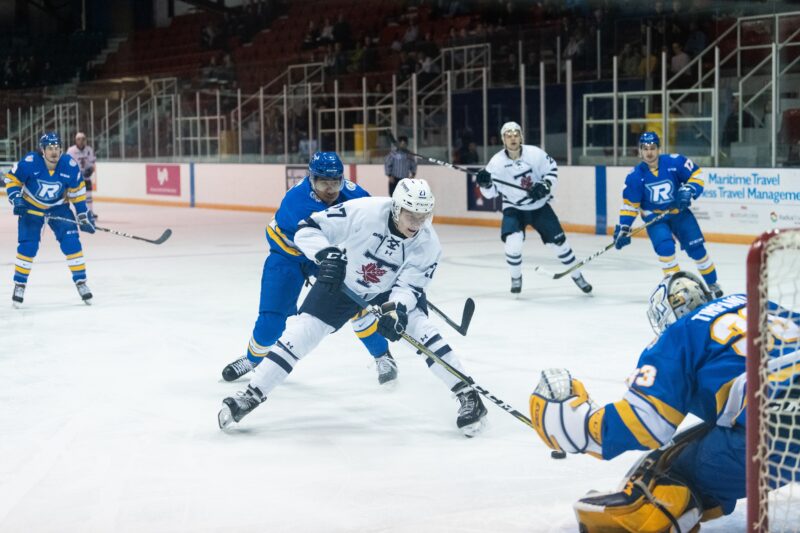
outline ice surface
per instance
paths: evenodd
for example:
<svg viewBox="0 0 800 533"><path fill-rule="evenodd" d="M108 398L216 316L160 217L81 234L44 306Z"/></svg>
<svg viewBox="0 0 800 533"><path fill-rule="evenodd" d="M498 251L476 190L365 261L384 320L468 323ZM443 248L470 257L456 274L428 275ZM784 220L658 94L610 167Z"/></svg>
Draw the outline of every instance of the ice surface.
<svg viewBox="0 0 800 533"><path fill-rule="evenodd" d="M397 344L393 350L399 366L399 386L391 392L380 389L373 361L347 326L324 341L263 404L227 435L217 428L216 417L222 398L244 387L248 380L225 384L220 377L221 367L244 353L257 312L267 214L98 203L99 225L154 238L167 226L175 232L166 244L155 246L107 234L82 235L94 305L82 304L52 233L47 229L29 281L22 310L10 307L17 226L6 202L0 202L0 261L6 274L0 288L0 532L201 532L220 531L309 532L528 532L577 531L570 504L590 489L613 490L638 454L631 452L609 463L582 456L554 461L533 430L490 404L487 431L476 439L464 439L454 426L458 403L411 349ZM516 300L508 291L510 282L497 229L436 225L444 247L443 260L428 294L432 301L459 320L464 298L472 296L478 305L468 336L462 337L434 318L476 382L524 413L541 368L568 367L600 404L620 398L639 353L653 337L645 315L647 296L662 276L648 241L637 239L622 252L613 250L590 263L584 275L594 286L593 296L583 295L568 277L555 282L531 271L534 264L560 271L560 265L532 232L524 249L524 288ZM710 244L726 292L743 291L746 246ZM606 245L608 237L573 234L568 237L579 259ZM741 502L733 516L703 526L703 531L743 531L744 507ZM681 265L693 269L692 261L680 254Z"/></svg>

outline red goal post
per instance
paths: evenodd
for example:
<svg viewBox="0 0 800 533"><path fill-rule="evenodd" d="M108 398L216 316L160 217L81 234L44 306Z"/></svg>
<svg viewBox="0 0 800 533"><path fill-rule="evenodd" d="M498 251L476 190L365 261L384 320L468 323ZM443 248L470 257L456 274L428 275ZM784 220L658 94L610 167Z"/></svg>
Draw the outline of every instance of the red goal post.
<svg viewBox="0 0 800 533"><path fill-rule="evenodd" d="M800 346L797 315L800 311L800 229L773 230L762 235L751 246L747 260L747 520L748 532L787 531L800 532L800 483L788 483L778 490L770 490L781 476L797 476L800 451L800 363L794 362ZM769 301L779 306L767 314ZM781 365L776 365L776 357L780 357Z"/></svg>

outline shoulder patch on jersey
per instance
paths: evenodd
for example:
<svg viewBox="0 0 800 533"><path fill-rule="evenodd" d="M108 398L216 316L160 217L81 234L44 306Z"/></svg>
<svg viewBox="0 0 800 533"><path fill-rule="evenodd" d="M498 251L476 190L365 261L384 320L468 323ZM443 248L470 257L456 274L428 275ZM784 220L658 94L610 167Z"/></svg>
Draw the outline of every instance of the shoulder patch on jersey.
<svg viewBox="0 0 800 533"><path fill-rule="evenodd" d="M348 190L352 191L356 190L357 185L353 182L349 180L345 179L344 181L344 185Z"/></svg>
<svg viewBox="0 0 800 533"><path fill-rule="evenodd" d="M71 158L70 158L69 162L69 166L73 167L77 166L77 164L75 160Z"/></svg>
<svg viewBox="0 0 800 533"><path fill-rule="evenodd" d="M24 159L24 161L29 162L33 162L34 160L34 155L32 154L28 154Z"/></svg>
<svg viewBox="0 0 800 533"><path fill-rule="evenodd" d="M671 158L675 159L679 157L681 155L676 153L671 153L670 156Z"/></svg>

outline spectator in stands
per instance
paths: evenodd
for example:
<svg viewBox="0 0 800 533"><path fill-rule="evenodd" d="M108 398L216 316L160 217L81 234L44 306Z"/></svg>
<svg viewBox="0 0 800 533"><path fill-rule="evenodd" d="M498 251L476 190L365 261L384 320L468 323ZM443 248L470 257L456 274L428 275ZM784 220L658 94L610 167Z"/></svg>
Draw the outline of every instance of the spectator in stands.
<svg viewBox="0 0 800 533"><path fill-rule="evenodd" d="M404 50L412 50L415 48L415 44L418 39L419 35L419 29L415 21L411 19L409 26L406 30L402 38L402 45Z"/></svg>
<svg viewBox="0 0 800 533"><path fill-rule="evenodd" d="M384 163L385 175L387 176L389 189L389 195L391 197L397 184L401 179L416 177L417 165L416 159L407 152L408 140L407 136L399 136L397 140L398 144L387 155Z"/></svg>
<svg viewBox="0 0 800 533"><path fill-rule="evenodd" d="M642 57L639 64L638 71L639 78L650 78L654 73L658 64L658 58L652 53L648 54L646 45L642 45L641 49L642 53Z"/></svg>
<svg viewBox="0 0 800 533"><path fill-rule="evenodd" d="M346 49L350 47L352 33L350 25L345 19L344 15L341 11L338 15L337 21L333 28L334 42L339 43Z"/></svg>
<svg viewBox="0 0 800 533"><path fill-rule="evenodd" d="M323 24L320 34L319 39L319 43L324 44L332 43L335 41L334 36L333 26L330 20L330 18L326 17Z"/></svg>
<svg viewBox="0 0 800 533"><path fill-rule="evenodd" d="M469 142L469 144L462 148L459 152L459 160L461 164L466 165L474 165L479 163L480 159L479 155L477 151L477 146L475 142Z"/></svg>
<svg viewBox="0 0 800 533"><path fill-rule="evenodd" d="M348 72L353 73L360 72L364 50L363 44L363 40L357 40L356 42L355 49L350 53L349 58L347 69Z"/></svg>
<svg viewBox="0 0 800 533"><path fill-rule="evenodd" d="M347 73L348 59L348 55L343 46L342 42L334 42L334 66L333 71L335 75L341 75Z"/></svg>
<svg viewBox="0 0 800 533"><path fill-rule="evenodd" d="M398 83L407 80L417 70L416 60L413 53L408 53L404 51L400 51L400 60L397 73Z"/></svg>
<svg viewBox="0 0 800 533"><path fill-rule="evenodd" d="M336 70L336 54L334 51L334 46L328 44L325 48L325 53L322 60L323 64L326 74L330 75L334 75Z"/></svg>
<svg viewBox="0 0 800 533"><path fill-rule="evenodd" d="M585 52L586 40L585 32L583 27L578 26L571 34L563 53L563 59L568 60L572 60L573 68L583 69L586 56Z"/></svg>
<svg viewBox="0 0 800 533"><path fill-rule="evenodd" d="M431 56L425 55L420 63L418 78L419 76L419 85L424 86L430 83L441 71L438 63Z"/></svg>
<svg viewBox="0 0 800 533"><path fill-rule="evenodd" d="M303 39L302 46L302 50L310 50L316 47L319 43L320 33L313 18L308 20L308 27Z"/></svg>
<svg viewBox="0 0 800 533"><path fill-rule="evenodd" d="M621 71L622 76L628 78L634 78L638 75L639 67L642 58L638 48L631 43L626 43L623 48L618 60L618 67Z"/></svg>
<svg viewBox="0 0 800 533"><path fill-rule="evenodd" d="M737 96L733 95L731 100L730 111L725 121L721 137L721 144L723 148L729 148L732 142L740 141L739 136L739 100ZM756 127L756 121L753 115L748 109L744 109L742 115L743 128L751 128Z"/></svg>
<svg viewBox="0 0 800 533"><path fill-rule="evenodd" d="M216 41L218 33L213 24L210 22L201 28L200 44L203 49L213 49L216 45Z"/></svg>
<svg viewBox="0 0 800 533"><path fill-rule="evenodd" d="M697 19L691 19L689 27L689 33L685 44L684 49L691 57L695 57L701 53L706 48L707 40L706 34L700 29Z"/></svg>
<svg viewBox="0 0 800 533"><path fill-rule="evenodd" d="M365 35L363 39L363 47L360 68L360 72L371 72L377 68L378 56L377 51L373 44L373 40L369 35Z"/></svg>
<svg viewBox="0 0 800 533"><path fill-rule="evenodd" d="M690 59L687 53L683 49L680 43L676 42L672 42L672 56L670 62L670 72L673 77L675 75L688 65ZM681 87L687 87L691 79L688 73L684 73L676 82L676 86Z"/></svg>
<svg viewBox="0 0 800 533"><path fill-rule="evenodd" d="M427 55L432 58L436 58L439 54L439 49L435 42L431 31L427 31L425 34L423 39L417 42L416 47L417 52L423 57Z"/></svg>

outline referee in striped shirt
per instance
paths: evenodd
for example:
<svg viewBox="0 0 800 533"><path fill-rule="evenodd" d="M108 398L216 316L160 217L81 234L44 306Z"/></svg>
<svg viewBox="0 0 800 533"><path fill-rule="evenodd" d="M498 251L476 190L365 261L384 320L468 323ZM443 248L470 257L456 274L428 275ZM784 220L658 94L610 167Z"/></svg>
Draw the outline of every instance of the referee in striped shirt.
<svg viewBox="0 0 800 533"><path fill-rule="evenodd" d="M402 179L415 177L417 169L417 163L415 158L406 151L408 140L407 136L399 136L397 146L392 148L391 152L386 156L384 166L389 185L389 196L392 196L398 182Z"/></svg>

